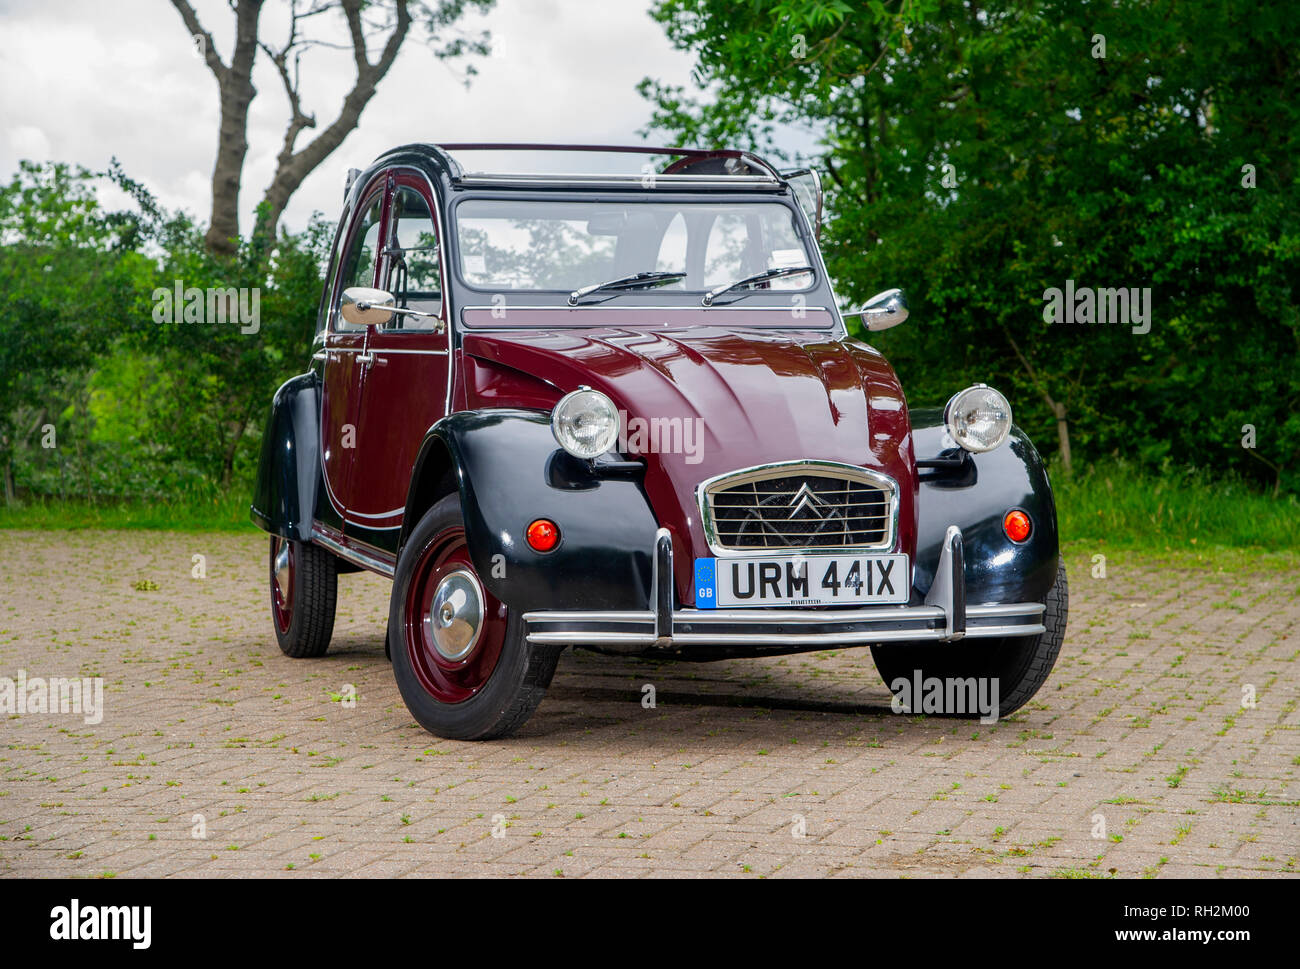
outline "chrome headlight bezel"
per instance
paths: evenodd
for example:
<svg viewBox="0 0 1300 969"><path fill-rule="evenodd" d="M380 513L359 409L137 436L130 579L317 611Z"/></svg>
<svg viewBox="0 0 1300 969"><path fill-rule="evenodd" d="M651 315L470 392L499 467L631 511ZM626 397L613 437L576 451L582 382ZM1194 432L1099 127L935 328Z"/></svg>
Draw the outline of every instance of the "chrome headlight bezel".
<svg viewBox="0 0 1300 969"><path fill-rule="evenodd" d="M620 431L620 416L613 402L607 395L587 387L581 387L563 396L553 409L551 424L553 435L558 444L569 454L581 460L592 460L611 450L618 440ZM605 427L589 440L580 439L576 434L575 411L581 407L604 411Z"/></svg>
<svg viewBox="0 0 1300 969"><path fill-rule="evenodd" d="M989 452L1001 446L1009 436L1013 418L1011 407L1004 395L985 384L974 384L953 395L944 407L943 418L947 434L958 446L973 453ZM982 440L972 436L963 415L969 414L971 405L996 412L999 416L993 421L1000 432L995 440L991 442L986 438ZM983 398L983 404L974 403L977 398Z"/></svg>

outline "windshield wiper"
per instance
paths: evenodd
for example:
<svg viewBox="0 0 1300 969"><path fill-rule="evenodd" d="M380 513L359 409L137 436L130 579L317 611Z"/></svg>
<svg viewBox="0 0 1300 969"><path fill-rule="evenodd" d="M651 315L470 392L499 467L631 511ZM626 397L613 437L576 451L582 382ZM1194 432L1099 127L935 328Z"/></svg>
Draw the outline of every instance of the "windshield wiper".
<svg viewBox="0 0 1300 969"><path fill-rule="evenodd" d="M568 298L569 305L576 305L580 299L597 292L607 290L625 290L656 287L669 284L685 278L687 273L681 272L642 272L608 281L589 285L573 291Z"/></svg>
<svg viewBox="0 0 1300 969"><path fill-rule="evenodd" d="M812 266L804 266L786 267L771 269L746 277L732 283L711 290L702 297L702 306L709 306L720 296L740 287L772 279L813 272Z"/></svg>

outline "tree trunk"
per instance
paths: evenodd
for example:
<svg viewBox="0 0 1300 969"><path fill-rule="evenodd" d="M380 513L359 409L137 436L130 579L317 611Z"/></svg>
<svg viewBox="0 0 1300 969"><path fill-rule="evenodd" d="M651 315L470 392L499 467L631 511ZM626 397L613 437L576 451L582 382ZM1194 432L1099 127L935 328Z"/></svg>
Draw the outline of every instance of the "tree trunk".
<svg viewBox="0 0 1300 969"><path fill-rule="evenodd" d="M1053 409L1057 422L1060 454L1064 473L1068 476L1072 473L1072 465L1068 423L1066 417L1066 408L1064 403L1058 401L1053 403Z"/></svg>
<svg viewBox="0 0 1300 969"><path fill-rule="evenodd" d="M12 456L12 452L5 453L5 460L3 477L4 479L4 490L6 506L12 506L16 500L16 494Z"/></svg>
<svg viewBox="0 0 1300 969"><path fill-rule="evenodd" d="M1004 334L1023 367L1057 421L1058 438L1063 471L1066 475L1072 474L1072 466L1066 405L1063 401L1054 400L1039 377L1037 372L1008 331L1003 327Z"/></svg>
<svg viewBox="0 0 1300 969"><path fill-rule="evenodd" d="M202 45L201 53L218 82L221 114L216 161L213 174L211 219L205 240L211 252L228 256L236 251L239 234L238 207L243 165L248 150L247 123L250 104L257 93L251 79L258 41L258 22L264 0L238 0L236 5L236 32L235 45L229 65L222 62L215 51L211 34L204 29L187 0L172 0L196 43Z"/></svg>
<svg viewBox="0 0 1300 969"><path fill-rule="evenodd" d="M235 428L224 454L223 461L222 479L221 483L223 492L229 489L233 476L233 465L237 452L238 446L241 440L247 423L243 422Z"/></svg>
<svg viewBox="0 0 1300 969"><path fill-rule="evenodd" d="M249 106L256 92L249 78L245 78L240 82L231 81L221 86L221 120L218 146L212 181L212 205L209 227L204 240L213 253L229 255L235 252L239 235L238 207L242 170L248 147L245 131Z"/></svg>

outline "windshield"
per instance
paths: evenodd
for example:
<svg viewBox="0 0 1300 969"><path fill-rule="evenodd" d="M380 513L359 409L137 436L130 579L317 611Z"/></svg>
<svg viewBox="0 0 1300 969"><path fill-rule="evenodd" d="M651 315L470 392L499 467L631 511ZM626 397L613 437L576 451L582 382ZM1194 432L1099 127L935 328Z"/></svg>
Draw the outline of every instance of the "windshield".
<svg viewBox="0 0 1300 969"><path fill-rule="evenodd" d="M667 201L622 203L602 201L467 199L455 208L460 274L471 287L495 291L572 291L645 273L684 274L655 287L655 292L705 292L769 270L811 265L810 259L794 223L795 209L774 201ZM754 286L766 290L807 290L814 281L811 273L764 280ZM637 287L602 291L600 298L614 298Z"/></svg>

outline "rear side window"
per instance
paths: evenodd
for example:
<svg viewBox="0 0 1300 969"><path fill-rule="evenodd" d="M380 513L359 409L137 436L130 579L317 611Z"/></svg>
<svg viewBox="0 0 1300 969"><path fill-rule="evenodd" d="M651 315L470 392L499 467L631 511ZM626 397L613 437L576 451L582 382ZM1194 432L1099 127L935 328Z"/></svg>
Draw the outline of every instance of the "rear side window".
<svg viewBox="0 0 1300 969"><path fill-rule="evenodd" d="M341 217L340 229L332 247L324 281L322 297L320 301L316 326L317 339L321 337L326 327L334 297L334 286L343 241L341 236L342 228L346 226L351 209L346 207Z"/></svg>
<svg viewBox="0 0 1300 969"><path fill-rule="evenodd" d="M361 220L343 261L341 289L357 286L373 287L378 253L383 203L383 194L381 190L368 198L363 206ZM364 328L349 324L336 315L334 329L340 332L357 330ZM339 302L335 299L335 309Z"/></svg>
<svg viewBox="0 0 1300 969"><path fill-rule="evenodd" d="M384 279L381 288L392 294L397 305L430 313L440 313L442 287L437 230L430 209L422 194L413 188L403 186L398 188L393 197L390 221L391 228L389 243L385 248ZM398 314L386 328L393 329L432 329L438 324L435 320Z"/></svg>

